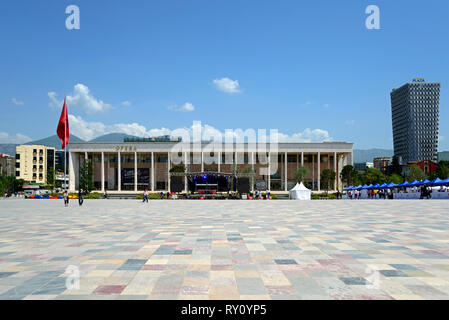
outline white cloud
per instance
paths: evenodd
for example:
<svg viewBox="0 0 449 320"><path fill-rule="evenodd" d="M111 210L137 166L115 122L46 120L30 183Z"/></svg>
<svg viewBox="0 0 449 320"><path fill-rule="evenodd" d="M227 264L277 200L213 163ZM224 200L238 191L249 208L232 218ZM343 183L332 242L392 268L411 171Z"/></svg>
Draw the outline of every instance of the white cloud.
<svg viewBox="0 0 449 320"><path fill-rule="evenodd" d="M194 130L201 126L201 140L209 141L215 138L219 140L225 137L225 133L207 124L203 125L199 122L195 122L191 127L182 127L174 129L162 128L147 128L143 125L136 123L119 123L110 125L106 125L101 122L89 122L82 119L82 117L69 114L70 131L75 135L87 141L108 133L124 133L140 137L155 137L163 135L169 135L175 137L188 135L193 140L199 140L193 134ZM278 137L280 142L315 142L332 141L328 131L320 129L305 129L304 131L290 135L279 133ZM232 137L236 138L245 134L243 130L234 129Z"/></svg>
<svg viewBox="0 0 449 320"><path fill-rule="evenodd" d="M77 116L70 114L69 115L70 132L84 140L90 140L102 135L112 133L124 133L141 137L159 136L160 135L170 134L170 130L165 128L159 129L153 129L147 130L146 127L137 123L119 123L110 125L106 125L101 122L90 122L83 120L81 116Z"/></svg>
<svg viewBox="0 0 449 320"><path fill-rule="evenodd" d="M127 107L131 106L131 102L129 101L124 101L120 104L123 106Z"/></svg>
<svg viewBox="0 0 449 320"><path fill-rule="evenodd" d="M20 144L28 142L32 140L31 138L25 135L18 133L17 133L14 135L9 135L8 133L4 132L0 132L0 143L5 143Z"/></svg>
<svg viewBox="0 0 449 320"><path fill-rule="evenodd" d="M345 123L345 125L349 126L353 126L355 124L355 120L346 120Z"/></svg>
<svg viewBox="0 0 449 320"><path fill-rule="evenodd" d="M290 135L279 133L279 141L282 142L317 142L332 141L332 139L329 134L330 133L326 130L320 129L313 129L307 128L301 132Z"/></svg>
<svg viewBox="0 0 449 320"><path fill-rule="evenodd" d="M181 112L193 112L195 109L194 105L188 102L187 102L180 106L175 105L169 106L168 105L167 109Z"/></svg>
<svg viewBox="0 0 449 320"><path fill-rule="evenodd" d="M326 104L328 103L324 104L323 103L323 107L328 108L330 107L330 104Z"/></svg>
<svg viewBox="0 0 449 320"><path fill-rule="evenodd" d="M14 104L18 106L23 106L24 104L24 102L22 101L20 101L13 97L11 100L13 103Z"/></svg>
<svg viewBox="0 0 449 320"><path fill-rule="evenodd" d="M113 107L111 105L106 103L101 100L94 97L90 92L89 88L82 84L76 84L73 91L72 95L67 95L66 97L68 108L78 108L84 110L85 113L89 114L102 113L108 110ZM57 93L53 92L49 92L48 95L50 100L49 107L62 108L63 100L58 100Z"/></svg>
<svg viewBox="0 0 449 320"><path fill-rule="evenodd" d="M237 93L241 92L238 80L234 80L227 78L220 78L222 79L217 79L213 80L213 82L216 88L217 89L223 92L230 93Z"/></svg>
<svg viewBox="0 0 449 320"><path fill-rule="evenodd" d="M300 106L304 107L307 107L313 104L312 103L311 101L307 101Z"/></svg>
<svg viewBox="0 0 449 320"><path fill-rule="evenodd" d="M444 141L445 137L440 135L438 137L439 142Z"/></svg>

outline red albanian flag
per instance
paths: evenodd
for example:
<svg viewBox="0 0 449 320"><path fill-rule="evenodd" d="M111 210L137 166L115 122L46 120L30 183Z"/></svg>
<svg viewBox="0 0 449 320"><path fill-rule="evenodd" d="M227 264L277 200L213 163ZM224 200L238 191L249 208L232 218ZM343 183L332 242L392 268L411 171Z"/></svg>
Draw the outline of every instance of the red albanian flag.
<svg viewBox="0 0 449 320"><path fill-rule="evenodd" d="M64 103L57 129L57 134L61 141L62 147L62 149L65 149L69 142L69 125L67 108L66 103L66 99L64 99Z"/></svg>

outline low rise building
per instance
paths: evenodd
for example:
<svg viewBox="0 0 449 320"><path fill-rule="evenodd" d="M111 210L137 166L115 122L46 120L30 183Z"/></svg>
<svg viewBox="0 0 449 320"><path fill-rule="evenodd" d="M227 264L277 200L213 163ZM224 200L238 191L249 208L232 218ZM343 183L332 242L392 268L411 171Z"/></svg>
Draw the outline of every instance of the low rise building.
<svg viewBox="0 0 449 320"><path fill-rule="evenodd" d="M373 166L375 165L371 162L365 162L361 163L355 163L354 165L354 169L360 172L362 172L366 171L366 169L375 167Z"/></svg>
<svg viewBox="0 0 449 320"><path fill-rule="evenodd" d="M0 174L4 174L8 176L13 176L14 174L14 166L15 160L14 162L14 157L8 154L0 154Z"/></svg>
<svg viewBox="0 0 449 320"><path fill-rule="evenodd" d="M374 168L378 169L378 170L382 171L382 173L386 174L389 166L391 165L392 159L393 158L387 157L379 157L373 159Z"/></svg>
<svg viewBox="0 0 449 320"><path fill-rule="evenodd" d="M427 175L429 175L433 173L438 169L438 165L437 163L430 160L424 160L422 161L411 161L406 164L408 165L403 166L403 168L402 172L404 176L409 176L411 172L410 173L411 166L412 168L415 164L416 165Z"/></svg>
<svg viewBox="0 0 449 320"><path fill-rule="evenodd" d="M16 147L16 156L15 175L17 179L22 179L26 182L39 183L37 184L45 185L47 181L47 173L50 168L55 168L55 148L53 148L41 145L20 145Z"/></svg>

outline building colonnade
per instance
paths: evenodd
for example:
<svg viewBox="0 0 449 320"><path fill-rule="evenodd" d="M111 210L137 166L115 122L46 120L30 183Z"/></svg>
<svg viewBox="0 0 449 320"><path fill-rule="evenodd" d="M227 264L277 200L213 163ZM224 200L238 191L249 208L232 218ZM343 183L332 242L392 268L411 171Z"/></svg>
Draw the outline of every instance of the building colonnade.
<svg viewBox="0 0 449 320"><path fill-rule="evenodd" d="M79 182L80 168L86 160L92 161L95 189L102 192L107 191L131 191L135 192L145 189L152 191L170 191L170 170L174 164L172 159L176 156L186 168L186 172L202 172L209 171L227 173L232 173L232 167L236 162L240 172L247 164L252 165L256 172L255 183L262 183L266 189L274 191L287 191L295 184L293 178L296 170L304 165L310 170L306 178L306 186L317 191L322 191L321 172L325 169L330 169L337 173L334 185L329 188L342 191L342 183L340 177L340 172L345 165L352 164L352 148L349 152L334 151L300 152L280 151L275 153L267 152L267 161L261 163L258 159L258 152L232 152L232 161L222 152L213 153L206 155L204 151L198 153L186 152L174 154L170 152L150 151L146 152L133 150L129 151L118 150L114 152L104 151L69 151L69 189L73 191L79 189ZM269 174L261 174L257 173L261 167L268 167ZM187 177L184 177L184 191L187 191ZM272 170L273 164L277 164L277 170ZM201 161L192 161L195 156ZM204 161L207 155L210 161ZM272 158L279 157L277 162Z"/></svg>

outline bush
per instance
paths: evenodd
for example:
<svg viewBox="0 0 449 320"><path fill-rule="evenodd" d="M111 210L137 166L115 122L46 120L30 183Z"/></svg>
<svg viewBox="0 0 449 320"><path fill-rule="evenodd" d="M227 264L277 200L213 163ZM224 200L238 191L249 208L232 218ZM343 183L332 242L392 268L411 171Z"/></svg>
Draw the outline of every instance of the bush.
<svg viewBox="0 0 449 320"><path fill-rule="evenodd" d="M149 193L148 198L150 200L159 200L161 199L160 194L160 192L155 192L157 193ZM138 200L143 200L143 192L139 194L134 198ZM166 199L166 192L164 192L164 196L163 199Z"/></svg>
<svg viewBox="0 0 449 320"><path fill-rule="evenodd" d="M83 195L83 198L86 199L99 199L103 197L103 195L101 193L93 192L86 195Z"/></svg>
<svg viewBox="0 0 449 320"><path fill-rule="evenodd" d="M332 200L336 200L336 195L335 193L325 194L327 193L322 193L316 194L318 193L314 193L311 195L311 199L314 200L325 199Z"/></svg>

